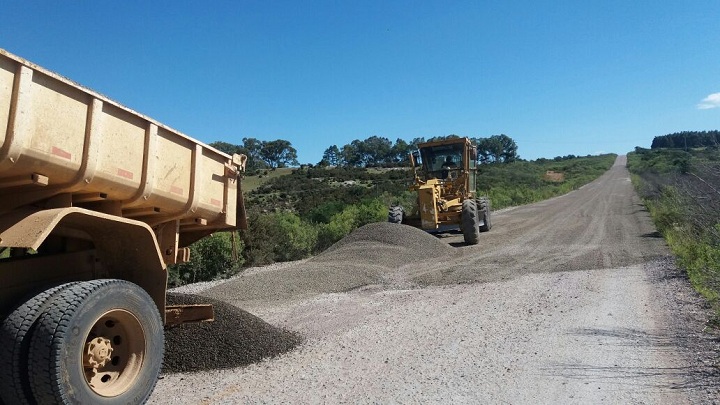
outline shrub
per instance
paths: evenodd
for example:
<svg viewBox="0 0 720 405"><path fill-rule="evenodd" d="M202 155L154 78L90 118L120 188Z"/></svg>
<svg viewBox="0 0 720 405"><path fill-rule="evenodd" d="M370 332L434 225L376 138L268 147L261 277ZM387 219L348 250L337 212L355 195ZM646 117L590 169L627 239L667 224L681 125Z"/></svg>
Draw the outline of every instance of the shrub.
<svg viewBox="0 0 720 405"><path fill-rule="evenodd" d="M319 223L326 224L330 222L332 218L332 216L342 211L347 205L339 201L328 201L314 208L309 212L308 217L309 220L315 223Z"/></svg>
<svg viewBox="0 0 720 405"><path fill-rule="evenodd" d="M274 261L289 261L302 259L310 256L313 252L317 243L318 237L318 231L313 225L302 221L298 215L288 212L283 212L272 215L278 232L284 236L275 241L274 252Z"/></svg>
<svg viewBox="0 0 720 405"><path fill-rule="evenodd" d="M231 232L219 232L201 239L190 246L190 261L169 267L169 285L176 286L203 281L209 281L227 277L236 273L244 260L240 257L233 259L233 245ZM236 237L237 251L242 250L242 243Z"/></svg>
<svg viewBox="0 0 720 405"><path fill-rule="evenodd" d="M275 226L274 217L270 214L262 214L257 211L251 211L248 220L248 229L240 232L245 248L242 254L247 266L255 266L269 264L275 262L274 254L276 242L285 236L279 232L279 228Z"/></svg>
<svg viewBox="0 0 720 405"><path fill-rule="evenodd" d="M366 201L362 203L347 206L340 212L332 216L331 220L326 224L318 224L318 236L316 252L323 251L347 235L353 230L369 223L387 221L388 206L380 199L375 199Z"/></svg>
<svg viewBox="0 0 720 405"><path fill-rule="evenodd" d="M720 225L720 202L717 191L720 187L720 166L717 162L718 152L712 149L692 150L687 151L675 150L655 150L629 154L628 159L628 166L633 174L632 179L638 192L645 202L659 231L663 234L679 265L686 270L689 278L696 290L706 297L720 315Z"/></svg>

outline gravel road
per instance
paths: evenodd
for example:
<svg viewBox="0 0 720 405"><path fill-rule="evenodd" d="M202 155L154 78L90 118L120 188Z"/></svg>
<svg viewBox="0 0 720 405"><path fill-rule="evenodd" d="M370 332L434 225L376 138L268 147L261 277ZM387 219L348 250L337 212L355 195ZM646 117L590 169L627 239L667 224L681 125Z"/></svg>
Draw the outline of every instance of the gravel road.
<svg viewBox="0 0 720 405"><path fill-rule="evenodd" d="M293 349L243 367L207 369L196 373L164 373L150 401L154 404L305 403L719 403L718 333L703 331L709 312L669 257L669 253L632 188L624 157L620 156L611 170L594 182L570 194L541 203L494 212L492 231L482 234L480 246L463 247L461 234L438 238L402 225L374 224L360 229L325 253L310 260L272 267L251 269L230 281L188 287L186 291L230 304L257 317L239 317L235 328L253 328L241 319L259 319L277 327L279 337L286 331L298 332L305 340ZM174 361L197 362L187 350L175 356ZM189 348L203 344L186 332ZM233 328L217 329L225 341Z"/></svg>

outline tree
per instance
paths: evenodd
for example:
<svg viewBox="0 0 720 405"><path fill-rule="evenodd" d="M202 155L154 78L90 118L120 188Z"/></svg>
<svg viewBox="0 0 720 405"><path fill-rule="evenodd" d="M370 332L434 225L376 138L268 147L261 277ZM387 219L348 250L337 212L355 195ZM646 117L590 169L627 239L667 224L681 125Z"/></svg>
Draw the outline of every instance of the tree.
<svg viewBox="0 0 720 405"><path fill-rule="evenodd" d="M410 150L417 149L418 145L425 142L425 138L423 137L415 137L409 144Z"/></svg>
<svg viewBox="0 0 720 405"><path fill-rule="evenodd" d="M350 144L344 145L341 153L344 164L350 166L354 166L358 167L362 165L363 157L361 151L361 141L355 140Z"/></svg>
<svg viewBox="0 0 720 405"><path fill-rule="evenodd" d="M392 148L390 154L390 163L404 163L408 162L408 156L411 150L411 146L405 141L399 138L398 138Z"/></svg>
<svg viewBox="0 0 720 405"><path fill-rule="evenodd" d="M371 136L364 141L360 142L359 146L362 157L362 163L366 166L376 166L389 160L392 147L392 142L387 138L376 136Z"/></svg>
<svg viewBox="0 0 720 405"><path fill-rule="evenodd" d="M264 142L259 152L261 158L272 168L283 167L287 165L298 165L297 156L297 152L291 145L289 141L277 139L279 140Z"/></svg>
<svg viewBox="0 0 720 405"><path fill-rule="evenodd" d="M261 151L265 143L264 141L259 140L255 138L243 138L243 146L247 152L248 160L247 166L248 170L260 169L265 168L268 166L264 161L261 155Z"/></svg>
<svg viewBox="0 0 720 405"><path fill-rule="evenodd" d="M217 141L210 143L210 146L230 155L235 154L243 154L247 156L246 169L249 172L255 170L266 168L268 166L262 159L260 155L260 151L264 142L254 138L243 138L243 145L237 145L222 141Z"/></svg>
<svg viewBox="0 0 720 405"><path fill-rule="evenodd" d="M243 154L247 155L247 152L244 147L240 146L241 145L236 145L221 141L216 141L209 144L211 146L225 153L230 155L235 154Z"/></svg>
<svg viewBox="0 0 720 405"><path fill-rule="evenodd" d="M460 138L460 136L453 134L449 134L451 135L439 136L429 138L426 142L432 142L445 140L449 139L453 139Z"/></svg>
<svg viewBox="0 0 720 405"><path fill-rule="evenodd" d="M517 152L517 145L513 139L503 134L498 135L494 135L489 138L479 138L475 139L478 150L478 158L481 163L486 163L501 162L508 163L513 162L519 159Z"/></svg>
<svg viewBox="0 0 720 405"><path fill-rule="evenodd" d="M257 158L253 158L249 150L243 145L236 145L221 141L217 141L209 144L219 150L230 155L235 154L242 154L248 157L246 164L246 171L250 171L260 169L266 167L265 163Z"/></svg>
<svg viewBox="0 0 720 405"><path fill-rule="evenodd" d="M325 150L322 158L321 163L332 166L338 166L340 162L341 158L341 153L337 145L332 145Z"/></svg>

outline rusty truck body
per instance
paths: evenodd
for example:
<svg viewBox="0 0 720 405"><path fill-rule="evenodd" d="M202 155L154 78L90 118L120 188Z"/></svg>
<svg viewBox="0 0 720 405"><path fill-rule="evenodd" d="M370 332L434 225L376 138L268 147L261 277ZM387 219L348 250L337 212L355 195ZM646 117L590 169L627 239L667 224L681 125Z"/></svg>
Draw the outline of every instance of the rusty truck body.
<svg viewBox="0 0 720 405"><path fill-rule="evenodd" d="M239 180L247 158L243 155L227 155L59 75L0 49L0 320L0 397L6 403L141 403L150 396L162 364L164 326L186 322L213 319L211 306L166 306L167 266L188 260L190 244L214 232L247 226Z"/></svg>

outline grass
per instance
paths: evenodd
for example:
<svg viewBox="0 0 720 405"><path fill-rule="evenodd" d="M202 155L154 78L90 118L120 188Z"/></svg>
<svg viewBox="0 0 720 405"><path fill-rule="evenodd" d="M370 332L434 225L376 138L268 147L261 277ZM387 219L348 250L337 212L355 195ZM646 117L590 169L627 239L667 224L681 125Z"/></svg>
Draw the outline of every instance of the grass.
<svg viewBox="0 0 720 405"><path fill-rule="evenodd" d="M617 156L613 154L607 154L596 156L561 158L550 160L522 161L507 164L503 163L480 166L478 177L478 194L490 196L493 208L498 209L510 206L524 205L544 200L570 192L592 181L607 171L613 164ZM564 181L553 181L545 178L548 171L564 174Z"/></svg>
<svg viewBox="0 0 720 405"><path fill-rule="evenodd" d="M294 169L292 168L279 168L275 169L268 169L260 170L258 175L245 175L242 180L242 188L245 193L255 190L269 181L276 178L291 174Z"/></svg>

